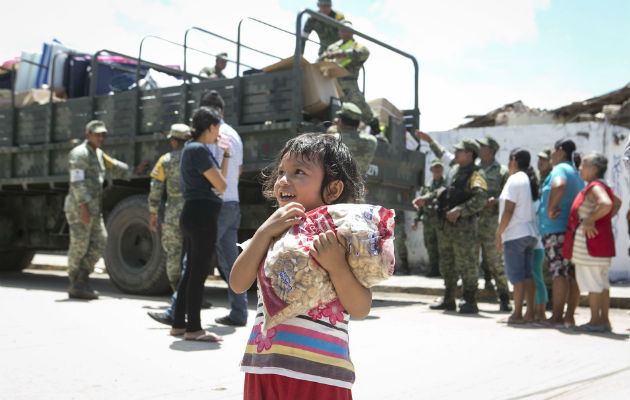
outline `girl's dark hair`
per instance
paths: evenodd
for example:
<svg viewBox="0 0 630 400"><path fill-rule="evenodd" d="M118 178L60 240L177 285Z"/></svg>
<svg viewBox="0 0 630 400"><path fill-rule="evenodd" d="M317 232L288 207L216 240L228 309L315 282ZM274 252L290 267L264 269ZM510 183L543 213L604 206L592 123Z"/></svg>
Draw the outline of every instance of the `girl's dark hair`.
<svg viewBox="0 0 630 400"><path fill-rule="evenodd" d="M526 173L529 179L530 183L530 188L532 196L533 201L537 200L539 195L538 180L535 174L534 168L530 165L531 157L530 153L526 150L519 148L515 148L510 154L510 159L514 159L516 161L518 170Z"/></svg>
<svg viewBox="0 0 630 400"><path fill-rule="evenodd" d="M191 136L193 140L197 140L205 130L207 130L211 125L215 125L220 124L221 118L218 112L214 109L206 107L200 107L199 109L195 110L192 117Z"/></svg>
<svg viewBox="0 0 630 400"><path fill-rule="evenodd" d="M289 140L277 156L273 163L262 172L263 194L265 198L275 200L274 189L275 182L278 178L278 169L282 159L287 154L311 161L317 161L321 163L324 170L324 175L320 192L321 199L325 204L324 197L325 191L329 184L336 180L340 180L344 186L341 195L331 203L358 203L363 201L364 193L364 180L359 171L355 161L346 145L331 135L318 133L305 133Z"/></svg>
<svg viewBox="0 0 630 400"><path fill-rule="evenodd" d="M573 154L576 149L576 145L575 144L572 140L568 139L561 139L557 141L556 141L554 145L554 147L557 151L557 149L561 148L566 155L566 161L570 161L575 164Z"/></svg>

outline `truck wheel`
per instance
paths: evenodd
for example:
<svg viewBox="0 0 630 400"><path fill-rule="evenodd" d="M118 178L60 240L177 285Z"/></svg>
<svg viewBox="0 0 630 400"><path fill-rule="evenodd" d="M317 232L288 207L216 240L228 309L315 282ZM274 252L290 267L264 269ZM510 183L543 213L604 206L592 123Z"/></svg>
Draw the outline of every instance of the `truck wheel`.
<svg viewBox="0 0 630 400"><path fill-rule="evenodd" d="M165 265L165 255L161 245L159 233L150 231L148 223L147 195L135 195L126 198L117 204L109 216L107 222L108 237L104 257L106 268L112 282L122 291L127 293L147 295L162 294L166 293L169 288Z"/></svg>
<svg viewBox="0 0 630 400"><path fill-rule="evenodd" d="M19 271L27 268L30 264L35 254L35 251L23 250L13 250L11 251L6 251L0 252L0 260L3 260L0 264L0 271Z"/></svg>

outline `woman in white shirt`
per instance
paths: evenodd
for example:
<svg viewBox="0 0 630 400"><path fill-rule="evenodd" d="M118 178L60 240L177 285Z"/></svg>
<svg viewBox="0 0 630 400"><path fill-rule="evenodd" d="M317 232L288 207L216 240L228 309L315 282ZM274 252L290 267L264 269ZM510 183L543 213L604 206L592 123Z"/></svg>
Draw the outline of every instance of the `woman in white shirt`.
<svg viewBox="0 0 630 400"><path fill-rule="evenodd" d="M537 237L538 233L535 224L535 215L532 204L538 197L538 183L533 169L530 165L531 156L528 151L517 148L511 152L508 167L510 175L499 197L499 205L500 209L499 222L495 237L495 244L499 252L503 252L507 276L514 287L514 311L506 322L513 324L520 324L534 321L535 287L532 271L532 262L534 250L538 241ZM522 314L523 302L524 298L528 306L525 315Z"/></svg>

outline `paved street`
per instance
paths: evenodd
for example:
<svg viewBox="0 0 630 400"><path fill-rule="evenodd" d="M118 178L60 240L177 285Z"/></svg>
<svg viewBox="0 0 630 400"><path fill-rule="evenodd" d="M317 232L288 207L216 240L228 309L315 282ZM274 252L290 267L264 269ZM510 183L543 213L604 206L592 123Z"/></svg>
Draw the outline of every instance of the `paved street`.
<svg viewBox="0 0 630 400"><path fill-rule="evenodd" d="M215 306L202 312L202 321L207 328L225 336L221 344L187 342L168 336L168 327L155 322L146 315L147 310L164 308L168 298L125 295L118 291L103 274L94 274L94 286L102 293L101 300L90 302L67 299L65 273L59 271L27 270L22 273L0 274L0 298L2 321L0 333L0 399L241 399L243 375L237 368L251 327L235 328L215 326L214 319L227 313L223 283L207 282L206 295ZM371 315L364 320L351 322L351 350L358 377L353 391L355 399L630 399L630 320L627 309L612 309L613 334L588 334L527 326L515 328L496 323L504 314L496 312L497 304L480 303L480 316L461 317L454 313L442 313L429 310L427 304L434 300L433 296L387 293L376 293ZM585 322L589 315L588 308L578 308L577 322ZM255 294L250 294L250 309L254 308Z"/></svg>

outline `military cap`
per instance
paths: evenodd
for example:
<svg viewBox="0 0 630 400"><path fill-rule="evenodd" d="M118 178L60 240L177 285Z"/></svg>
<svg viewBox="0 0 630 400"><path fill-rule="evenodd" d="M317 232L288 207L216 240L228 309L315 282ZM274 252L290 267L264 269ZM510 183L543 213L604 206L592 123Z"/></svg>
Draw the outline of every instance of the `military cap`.
<svg viewBox="0 0 630 400"><path fill-rule="evenodd" d="M318 0L317 4L322 5L332 5L332 1L330 0Z"/></svg>
<svg viewBox="0 0 630 400"><path fill-rule="evenodd" d="M546 159L550 159L551 154L551 150L552 151L550 147L543 147L543 149L538 153L538 157L541 158Z"/></svg>
<svg viewBox="0 0 630 400"><path fill-rule="evenodd" d="M106 126L104 122L99 120L92 120L86 124L86 132L93 133L107 133L107 131Z"/></svg>
<svg viewBox="0 0 630 400"><path fill-rule="evenodd" d="M344 102L341 107L337 112L337 115L341 115L353 120L359 121L361 119L362 113L358 106L351 102Z"/></svg>
<svg viewBox="0 0 630 400"><path fill-rule="evenodd" d="M434 159L433 159L430 165L430 168L437 166L443 167L443 164L441 160L437 158L436 158Z"/></svg>
<svg viewBox="0 0 630 400"><path fill-rule="evenodd" d="M190 135L190 128L187 124L178 123L171 125L170 134L166 137L169 139L173 138L183 140L185 140L189 139Z"/></svg>
<svg viewBox="0 0 630 400"><path fill-rule="evenodd" d="M218 54L217 53L216 58L223 59L227 59L228 55L227 52L222 52Z"/></svg>
<svg viewBox="0 0 630 400"><path fill-rule="evenodd" d="M481 145L493 148L495 152L500 148L499 144L495 139L490 136L484 136L486 137L480 139L476 139L477 142Z"/></svg>
<svg viewBox="0 0 630 400"><path fill-rule="evenodd" d="M479 145L475 140L468 138L464 138L458 143L454 145L455 149L469 151L474 153L477 154L479 153Z"/></svg>

